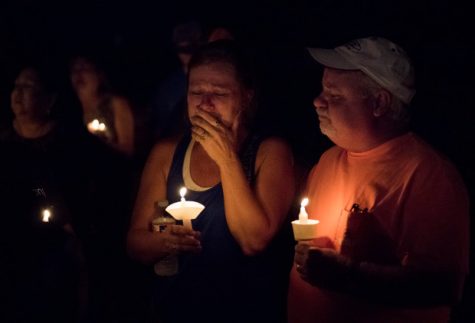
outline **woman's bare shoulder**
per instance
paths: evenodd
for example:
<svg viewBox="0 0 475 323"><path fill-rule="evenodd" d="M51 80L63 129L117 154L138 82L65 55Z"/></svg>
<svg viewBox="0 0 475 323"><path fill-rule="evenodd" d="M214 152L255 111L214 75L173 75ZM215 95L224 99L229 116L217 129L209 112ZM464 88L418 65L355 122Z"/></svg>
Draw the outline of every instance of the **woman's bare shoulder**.
<svg viewBox="0 0 475 323"><path fill-rule="evenodd" d="M110 105L112 109L113 109L115 113L119 113L126 114L124 113L131 114L133 109L130 100L123 96L113 94L115 95L111 95L110 100Z"/></svg>
<svg viewBox="0 0 475 323"><path fill-rule="evenodd" d="M281 138L277 137L268 137L263 140L260 145L257 153L256 166L260 167L263 163L271 161L271 162L275 162L280 160L282 162L287 161L293 164L293 153L291 148L287 141Z"/></svg>
<svg viewBox="0 0 475 323"><path fill-rule="evenodd" d="M116 94L112 94L111 96L110 94L110 99L112 103L112 104L117 105L121 105L121 106L125 105L130 106L130 101L127 97L120 95Z"/></svg>
<svg viewBox="0 0 475 323"><path fill-rule="evenodd" d="M153 159L156 160L158 159L163 161L172 158L175 150L178 144L179 140L178 138L165 138L167 139L162 139L158 141L154 144L149 155L149 159Z"/></svg>
<svg viewBox="0 0 475 323"><path fill-rule="evenodd" d="M158 178L167 178L169 170L171 166L174 154L178 141L174 140L170 140L161 140L154 145L151 150L149 154L143 170L142 178L142 182L147 182L152 183Z"/></svg>
<svg viewBox="0 0 475 323"><path fill-rule="evenodd" d="M258 154L266 154L264 155L271 154L292 154L292 150L290 146L287 141L281 138L277 137L268 137L263 140L260 145Z"/></svg>

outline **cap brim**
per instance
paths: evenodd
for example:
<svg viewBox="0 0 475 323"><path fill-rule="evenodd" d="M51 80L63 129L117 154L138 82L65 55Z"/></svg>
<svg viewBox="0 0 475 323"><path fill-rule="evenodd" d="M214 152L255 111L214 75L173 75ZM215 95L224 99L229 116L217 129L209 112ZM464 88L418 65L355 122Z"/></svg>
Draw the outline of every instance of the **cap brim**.
<svg viewBox="0 0 475 323"><path fill-rule="evenodd" d="M349 70L357 70L358 68L333 49L311 48L307 48L312 57L321 64L327 67L338 69Z"/></svg>

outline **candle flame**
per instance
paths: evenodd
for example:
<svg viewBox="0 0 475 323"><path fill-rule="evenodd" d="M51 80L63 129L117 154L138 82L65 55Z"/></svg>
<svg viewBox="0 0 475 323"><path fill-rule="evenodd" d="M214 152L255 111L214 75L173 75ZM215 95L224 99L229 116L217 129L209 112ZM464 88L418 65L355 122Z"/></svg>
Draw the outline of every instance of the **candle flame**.
<svg viewBox="0 0 475 323"><path fill-rule="evenodd" d="M89 123L88 124L87 126L89 131L93 132L104 131L106 130L106 125L98 120L99 119L95 119Z"/></svg>
<svg viewBox="0 0 475 323"><path fill-rule="evenodd" d="M181 198L184 199L184 197L187 191L186 187L182 187L179 192Z"/></svg>
<svg viewBox="0 0 475 323"><path fill-rule="evenodd" d="M51 216L51 211L48 209L44 209L42 213L42 221L45 222L49 222L49 220Z"/></svg>
<svg viewBox="0 0 475 323"><path fill-rule="evenodd" d="M300 222L307 223L308 217L308 215L305 209L305 208L308 204L309 201L308 198L304 198L301 202L300 212L298 217Z"/></svg>
<svg viewBox="0 0 475 323"><path fill-rule="evenodd" d="M97 119L95 119L89 124L91 128L91 129L96 130L100 129L99 128L100 123L99 122Z"/></svg>

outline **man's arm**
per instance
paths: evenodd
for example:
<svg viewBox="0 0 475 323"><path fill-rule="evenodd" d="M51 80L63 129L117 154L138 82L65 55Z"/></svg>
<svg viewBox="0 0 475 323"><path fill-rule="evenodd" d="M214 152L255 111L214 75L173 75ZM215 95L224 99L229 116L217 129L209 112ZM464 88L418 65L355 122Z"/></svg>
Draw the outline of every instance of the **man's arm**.
<svg viewBox="0 0 475 323"><path fill-rule="evenodd" d="M302 278L311 284L320 288L346 293L366 299L372 302L389 306L411 308L450 306L457 302L463 285L463 275L458 273L442 272L434 272L419 270L405 266L387 265L382 265L366 262L355 262L331 249L315 247L307 244L297 244L296 249L296 267Z"/></svg>

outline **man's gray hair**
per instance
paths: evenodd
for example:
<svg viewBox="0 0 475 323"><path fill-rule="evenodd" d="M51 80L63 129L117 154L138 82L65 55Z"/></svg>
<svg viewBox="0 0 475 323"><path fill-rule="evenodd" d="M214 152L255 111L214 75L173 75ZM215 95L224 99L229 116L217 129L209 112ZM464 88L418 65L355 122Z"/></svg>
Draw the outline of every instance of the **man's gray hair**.
<svg viewBox="0 0 475 323"><path fill-rule="evenodd" d="M410 116L408 108L408 104L404 103L404 102L389 91L385 89L389 93L391 94L391 98L390 109L389 117L394 121L401 124L401 125L405 125L409 122ZM366 95L374 95L378 91L379 91L385 88L381 86L368 76L362 72L358 70L358 83L362 88Z"/></svg>

